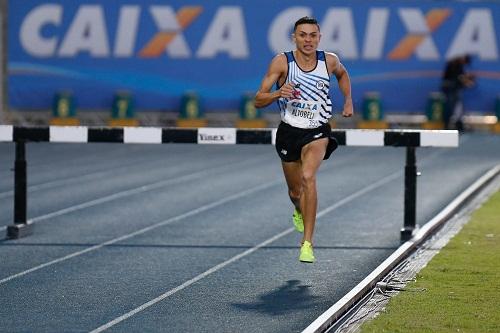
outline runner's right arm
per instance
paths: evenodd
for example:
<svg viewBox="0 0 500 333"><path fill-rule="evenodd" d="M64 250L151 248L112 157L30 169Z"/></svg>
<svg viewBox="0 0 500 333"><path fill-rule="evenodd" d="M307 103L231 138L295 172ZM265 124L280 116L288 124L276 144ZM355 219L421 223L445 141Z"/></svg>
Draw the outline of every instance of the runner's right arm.
<svg viewBox="0 0 500 333"><path fill-rule="evenodd" d="M286 98L293 98L294 88L293 83L288 83L284 85L279 89L271 92L272 86L286 75L288 69L285 56L282 54L278 54L272 61L266 74L263 79L260 87L255 96L255 108L261 108L269 105L281 97Z"/></svg>

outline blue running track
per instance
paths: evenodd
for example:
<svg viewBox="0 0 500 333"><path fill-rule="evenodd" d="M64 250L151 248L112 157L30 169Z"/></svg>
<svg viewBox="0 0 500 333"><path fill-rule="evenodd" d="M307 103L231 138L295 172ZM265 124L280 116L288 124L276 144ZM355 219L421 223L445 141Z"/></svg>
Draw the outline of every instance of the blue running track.
<svg viewBox="0 0 500 333"><path fill-rule="evenodd" d="M314 243L317 263L304 265L298 261L299 234L293 231L292 211L278 158L272 145L205 145L183 144L146 145L128 144L71 144L27 143L28 179L28 216L34 225L34 235L16 240L4 240L5 227L13 222L13 179L14 143L2 143L0 150L0 331L6 332L300 332L356 285L400 245L400 229L403 224L403 176L406 149L389 147L341 147L322 166L318 175L319 197L318 219ZM417 148L417 165L422 174L418 179L417 221L423 225L468 186L492 167L500 163L500 136L467 134L460 137L460 148Z"/></svg>

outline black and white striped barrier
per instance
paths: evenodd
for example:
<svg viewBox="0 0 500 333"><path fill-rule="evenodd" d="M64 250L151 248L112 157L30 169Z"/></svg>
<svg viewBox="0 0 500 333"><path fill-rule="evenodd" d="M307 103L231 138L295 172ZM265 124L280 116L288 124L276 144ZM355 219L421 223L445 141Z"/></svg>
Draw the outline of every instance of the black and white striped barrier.
<svg viewBox="0 0 500 333"><path fill-rule="evenodd" d="M94 127L72 126L24 127L8 125L0 125L0 142L16 142L14 208L14 224L7 227L7 238L14 238L24 237L32 232L32 226L27 220L27 181L25 151L25 143L32 142L78 143L95 143L155 144L178 143L205 144L275 144L276 129L198 128L185 129L181 128L135 127ZM401 232L401 240L406 241L411 238L416 227L416 178L417 174L415 148L420 147L458 147L459 141L458 131L452 130L363 130L351 129L339 130L335 129L331 132L340 145L353 146L383 146L406 147L404 219L404 226Z"/></svg>
<svg viewBox="0 0 500 333"><path fill-rule="evenodd" d="M169 143L220 144L274 144L276 129L247 129L225 128L196 128L188 129L148 127L127 127L121 128L99 127L63 126L33 127L20 127L8 125L0 125L0 142L49 142L82 143L103 142L126 143L160 144ZM458 132L447 130L363 130L351 129L341 130L333 129L332 133L340 145L353 146L392 146L415 147L458 147Z"/></svg>

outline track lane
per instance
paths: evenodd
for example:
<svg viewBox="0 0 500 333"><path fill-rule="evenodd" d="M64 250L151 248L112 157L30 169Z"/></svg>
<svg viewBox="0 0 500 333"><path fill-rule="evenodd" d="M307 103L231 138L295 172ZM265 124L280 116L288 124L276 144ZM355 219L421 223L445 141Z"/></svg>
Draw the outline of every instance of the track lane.
<svg viewBox="0 0 500 333"><path fill-rule="evenodd" d="M159 331L167 327L182 330L188 327L201 331L216 329L229 332L235 329L253 332L294 332L308 325L307 319L314 315L336 297L340 297L368 270L386 257L398 242L402 211L402 178L396 177L393 181L320 218L315 243L321 265L299 265L296 261L298 235L290 234L227 266L110 329L120 331L138 328ZM38 331L53 331L55 327L68 331L95 328L107 318L114 318L145 302L201 273L249 246L283 228L289 217L290 205L286 197L284 183L265 191L265 195L252 196L210 211L185 223L177 223L76 258L0 286L3 296L21 292L18 304L8 304L33 311L33 320L38 320ZM438 151L433 149L418 151L417 165L425 172L419 179L419 201L423 188L430 189L421 216L428 214L451 194L459 191L462 185L500 157L488 151L479 152L466 142L460 150L445 150L443 155L438 154L428 164L418 162ZM343 166L337 166L335 161L327 162L320 178L320 209L339 202L353 188L362 188L374 183L389 171L402 172L404 153L402 149L371 150L359 147L360 155ZM60 235L54 234L54 227L65 225L69 221L55 219L40 224L41 232L30 239L35 246L38 241L40 246ZM100 224L75 222L81 229L64 228L63 237L71 237L68 248L87 232L88 241ZM132 212L150 200L152 208L161 205L161 200L154 201L154 195L135 205L132 200L120 203L130 208L119 218L136 226ZM90 219L100 216L106 217L121 205L105 204L103 210L90 212ZM266 169L250 170L240 169L242 175L261 180ZM274 155L270 161L274 169L269 176L281 177ZM247 223L256 215L249 213L248 206L256 208L258 224ZM39 308L45 308L45 317L37 315ZM186 254L168 259L168 253ZM164 198L171 192L165 191L156 195ZM4 250L13 246L0 246L0 253L4 255ZM77 319L83 315L89 320L84 323ZM202 186L213 187L213 179ZM468 153L474 155L474 161L468 161ZM116 227L111 222L108 233ZM4 306L0 318L7 314ZM451 186L438 186L451 181ZM60 319L67 314L68 322ZM489 140L479 140L482 146ZM195 202L203 200L195 195ZM442 166L449 166L445 173ZM280 306L273 306L277 299Z"/></svg>

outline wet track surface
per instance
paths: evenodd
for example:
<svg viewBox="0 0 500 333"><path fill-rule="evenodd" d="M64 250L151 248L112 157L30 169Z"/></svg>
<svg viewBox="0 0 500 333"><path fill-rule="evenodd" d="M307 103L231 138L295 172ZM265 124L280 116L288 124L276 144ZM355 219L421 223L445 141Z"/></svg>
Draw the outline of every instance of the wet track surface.
<svg viewBox="0 0 500 333"><path fill-rule="evenodd" d="M399 246L403 214L405 148L342 147L322 166L318 175L319 206L315 240L316 264L298 263L299 234L292 230L290 203L278 158L271 145L207 145L173 144L158 145L29 143L27 147L28 175L28 217L34 224L34 235L17 240L0 240L0 321L3 332L87 332L98 328L112 332L300 332L364 278ZM470 184L492 167L500 163L500 136L468 134L460 137L460 148L417 148L417 165L422 174L418 179L417 221L423 225ZM14 143L0 143L0 236L4 238L6 226L13 222L13 179Z"/></svg>

